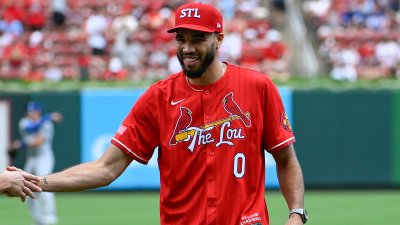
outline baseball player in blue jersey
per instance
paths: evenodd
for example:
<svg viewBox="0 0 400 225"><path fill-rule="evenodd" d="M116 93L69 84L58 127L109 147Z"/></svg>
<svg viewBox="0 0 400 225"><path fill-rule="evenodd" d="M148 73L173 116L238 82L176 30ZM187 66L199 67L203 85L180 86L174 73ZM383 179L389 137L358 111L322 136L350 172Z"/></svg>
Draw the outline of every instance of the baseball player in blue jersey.
<svg viewBox="0 0 400 225"><path fill-rule="evenodd" d="M52 122L60 122L62 119L62 115L56 111L42 116L43 106L37 102L29 102L27 106L27 115L20 120L19 125L21 140L14 141L13 146L14 149L25 149L27 156L24 171L36 175L46 175L53 172L55 161L52 147L52 143L54 134L54 127ZM28 198L28 202L31 213L35 221L36 225L49 225L56 224L58 220L56 215L55 202L55 197L54 193L47 192L37 193L37 200L33 201Z"/></svg>

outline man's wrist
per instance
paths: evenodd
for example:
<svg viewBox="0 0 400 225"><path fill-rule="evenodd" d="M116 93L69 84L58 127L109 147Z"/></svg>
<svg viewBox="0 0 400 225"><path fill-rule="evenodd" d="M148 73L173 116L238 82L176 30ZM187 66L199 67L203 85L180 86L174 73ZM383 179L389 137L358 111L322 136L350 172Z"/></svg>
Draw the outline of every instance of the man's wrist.
<svg viewBox="0 0 400 225"><path fill-rule="evenodd" d="M43 176L45 177L39 177L40 181L39 183L39 187L40 187L44 190L45 189L44 186L45 188L48 184L48 180L47 177Z"/></svg>
<svg viewBox="0 0 400 225"><path fill-rule="evenodd" d="M296 213L291 213L289 216L289 218L298 219L296 220L302 221L302 219L300 215Z"/></svg>
<svg viewBox="0 0 400 225"><path fill-rule="evenodd" d="M302 208L296 208L292 209L289 213L289 218L296 218L296 217L292 216L295 214L295 216L296 214L298 219L299 217L301 222L302 221L303 225L304 224L306 223L309 217L308 218L308 214L306 210Z"/></svg>

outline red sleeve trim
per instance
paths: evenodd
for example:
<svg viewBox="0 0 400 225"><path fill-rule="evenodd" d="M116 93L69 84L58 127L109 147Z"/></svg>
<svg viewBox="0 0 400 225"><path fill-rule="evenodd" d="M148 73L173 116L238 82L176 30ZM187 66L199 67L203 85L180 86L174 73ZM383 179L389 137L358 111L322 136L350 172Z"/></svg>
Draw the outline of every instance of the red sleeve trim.
<svg viewBox="0 0 400 225"><path fill-rule="evenodd" d="M115 145L126 154L130 157L139 162L143 164L147 164L148 162L149 161L142 158L135 153L124 144L120 141L114 138L113 138L111 142L111 143Z"/></svg>
<svg viewBox="0 0 400 225"><path fill-rule="evenodd" d="M289 145L294 143L295 141L295 137L292 137L288 139L268 149L268 152L272 152L283 148L289 146Z"/></svg>

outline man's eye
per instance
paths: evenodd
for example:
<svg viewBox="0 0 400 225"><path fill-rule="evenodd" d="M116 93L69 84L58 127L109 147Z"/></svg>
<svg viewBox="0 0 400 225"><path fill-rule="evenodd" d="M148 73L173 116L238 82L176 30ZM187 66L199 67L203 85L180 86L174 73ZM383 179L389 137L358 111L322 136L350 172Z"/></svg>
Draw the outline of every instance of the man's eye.
<svg viewBox="0 0 400 225"><path fill-rule="evenodd" d="M197 42L196 43L204 41L204 39L193 39L193 42Z"/></svg>

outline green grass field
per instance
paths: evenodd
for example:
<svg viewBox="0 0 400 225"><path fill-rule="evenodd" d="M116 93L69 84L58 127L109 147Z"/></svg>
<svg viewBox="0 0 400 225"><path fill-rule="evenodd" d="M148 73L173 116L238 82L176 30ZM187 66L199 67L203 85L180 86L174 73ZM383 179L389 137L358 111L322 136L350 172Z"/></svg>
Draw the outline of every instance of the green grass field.
<svg viewBox="0 0 400 225"><path fill-rule="evenodd" d="M159 204L158 200L159 196L159 192L132 192L114 193L93 192L89 193L61 193L57 194L57 204L59 217L60 221L59 225L88 225L92 224L99 225L154 225L159 224ZM311 220L306 224L311 225L399 225L398 213L400 201L400 191L393 191L308 191L306 194L306 207L310 214ZM18 198L10 199L0 195L0 225L31 225L32 221L26 205L21 203ZM287 209L283 198L279 191L267 191L266 197L270 213L271 225L284 225L287 217Z"/></svg>

